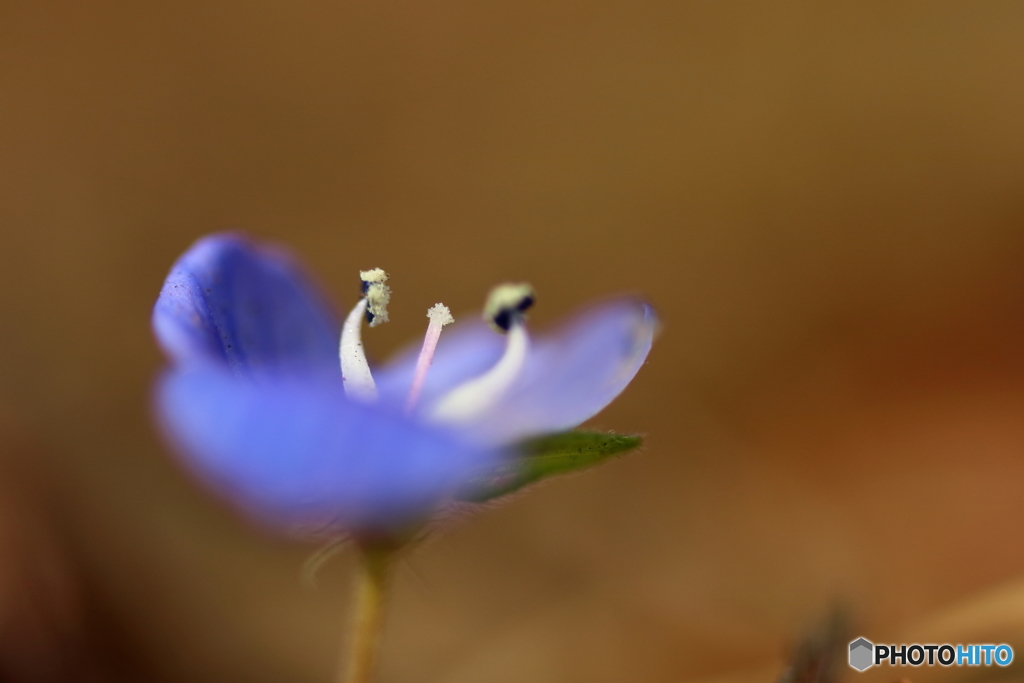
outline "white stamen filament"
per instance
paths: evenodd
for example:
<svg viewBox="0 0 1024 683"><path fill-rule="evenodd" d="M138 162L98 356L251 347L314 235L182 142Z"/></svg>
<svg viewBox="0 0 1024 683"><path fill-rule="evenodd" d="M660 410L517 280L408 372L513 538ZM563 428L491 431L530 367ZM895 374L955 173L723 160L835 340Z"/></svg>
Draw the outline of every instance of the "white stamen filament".
<svg viewBox="0 0 1024 683"><path fill-rule="evenodd" d="M506 392L518 377L523 368L529 347L529 338L522 320L515 319L508 330L505 352L501 359L485 374L470 380L455 388L446 395L434 406L431 417L439 422L457 423L470 420L492 407Z"/></svg>
<svg viewBox="0 0 1024 683"><path fill-rule="evenodd" d="M378 395L361 340L361 326L366 313L367 299L362 297L346 318L342 330L339 353L344 387L347 397L366 402L374 402Z"/></svg>
<svg viewBox="0 0 1024 683"><path fill-rule="evenodd" d="M430 321L415 368L414 375L407 398L406 413L412 413L419 399L443 326L454 321L449 309L440 302L426 312Z"/></svg>

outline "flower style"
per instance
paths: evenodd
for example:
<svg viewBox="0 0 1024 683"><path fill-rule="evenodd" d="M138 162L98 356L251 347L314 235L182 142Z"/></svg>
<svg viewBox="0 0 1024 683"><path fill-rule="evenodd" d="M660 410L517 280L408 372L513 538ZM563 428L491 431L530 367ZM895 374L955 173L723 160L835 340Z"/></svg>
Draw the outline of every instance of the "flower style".
<svg viewBox="0 0 1024 683"><path fill-rule="evenodd" d="M421 523L469 484L507 465L523 439L573 428L605 407L626 387L646 359L657 323L651 307L633 298L617 298L584 311L550 335L531 342L523 314L533 301L532 290L523 285L499 287L488 302L488 321L460 322L440 333L451 317L444 305L432 307L426 340L381 367L371 369L362 350L361 327L365 318L371 326L387 321L388 277L380 270L362 272L364 295L342 323L287 252L237 234L215 234L199 240L173 266L156 303L152 319L155 336L172 363L157 385L157 411L162 428L195 473L251 515L279 529L372 535L395 533Z"/></svg>

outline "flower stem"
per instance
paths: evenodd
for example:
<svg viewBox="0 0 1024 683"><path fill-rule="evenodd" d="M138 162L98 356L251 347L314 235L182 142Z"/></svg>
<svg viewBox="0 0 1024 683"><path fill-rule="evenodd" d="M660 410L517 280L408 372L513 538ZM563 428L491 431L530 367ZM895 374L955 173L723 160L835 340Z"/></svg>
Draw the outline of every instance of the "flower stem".
<svg viewBox="0 0 1024 683"><path fill-rule="evenodd" d="M346 659L342 661L339 671L338 683L371 683L374 671L384 619L384 613L388 568L392 550L376 547L360 546L360 561L354 584L353 619Z"/></svg>

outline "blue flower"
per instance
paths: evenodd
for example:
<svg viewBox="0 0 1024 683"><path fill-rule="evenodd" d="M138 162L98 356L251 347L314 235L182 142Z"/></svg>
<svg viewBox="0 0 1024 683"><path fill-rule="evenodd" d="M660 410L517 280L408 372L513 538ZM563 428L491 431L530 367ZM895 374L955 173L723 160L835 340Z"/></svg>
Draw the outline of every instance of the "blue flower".
<svg viewBox="0 0 1024 683"><path fill-rule="evenodd" d="M289 531L373 534L391 533L421 523L448 500L456 489L514 456L514 444L527 437L572 428L601 410L625 388L647 356L657 322L650 307L637 299L619 298L591 308L549 336L530 342L522 313L532 302L532 292L522 286L506 287L493 300L490 321L508 332L503 337L481 321L459 323L441 336L441 327L451 319L443 305L431 309L426 343L371 371L363 356L360 329L364 316L374 324L386 320L387 285L383 270L363 273L365 295L343 324L289 253L236 234L216 234L199 240L174 265L157 300L152 321L156 338L172 363L157 386L157 413L164 432L195 474L258 520Z"/></svg>

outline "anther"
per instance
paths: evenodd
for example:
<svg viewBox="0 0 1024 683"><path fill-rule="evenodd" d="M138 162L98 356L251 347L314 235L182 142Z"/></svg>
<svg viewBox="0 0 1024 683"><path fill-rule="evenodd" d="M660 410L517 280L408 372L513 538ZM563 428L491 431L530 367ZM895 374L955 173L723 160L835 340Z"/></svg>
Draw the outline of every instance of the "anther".
<svg viewBox="0 0 1024 683"><path fill-rule="evenodd" d="M376 401L378 395L361 340L361 327L364 316L371 327L388 321L387 304L390 298L390 288L385 284L388 278L387 274L380 268L360 272L363 296L348 315L343 325L339 351L343 382L345 391L349 397L368 402Z"/></svg>
<svg viewBox="0 0 1024 683"><path fill-rule="evenodd" d="M506 283L493 288L485 305L483 317L493 328L501 332L508 332L513 322L522 318L524 313L533 305L535 300L534 291L531 285L524 283Z"/></svg>
<svg viewBox="0 0 1024 683"><path fill-rule="evenodd" d="M428 310L427 315L429 322L428 327L421 350L415 368L414 375L407 398L406 412L411 413L415 408L424 385L425 381L443 326L455 322L449 310L445 305L439 303Z"/></svg>
<svg viewBox="0 0 1024 683"><path fill-rule="evenodd" d="M359 272L362 283L362 291L367 302L366 313L367 322L372 327L389 321L387 307L391 295L390 288L386 283L389 277L380 267L371 270Z"/></svg>

